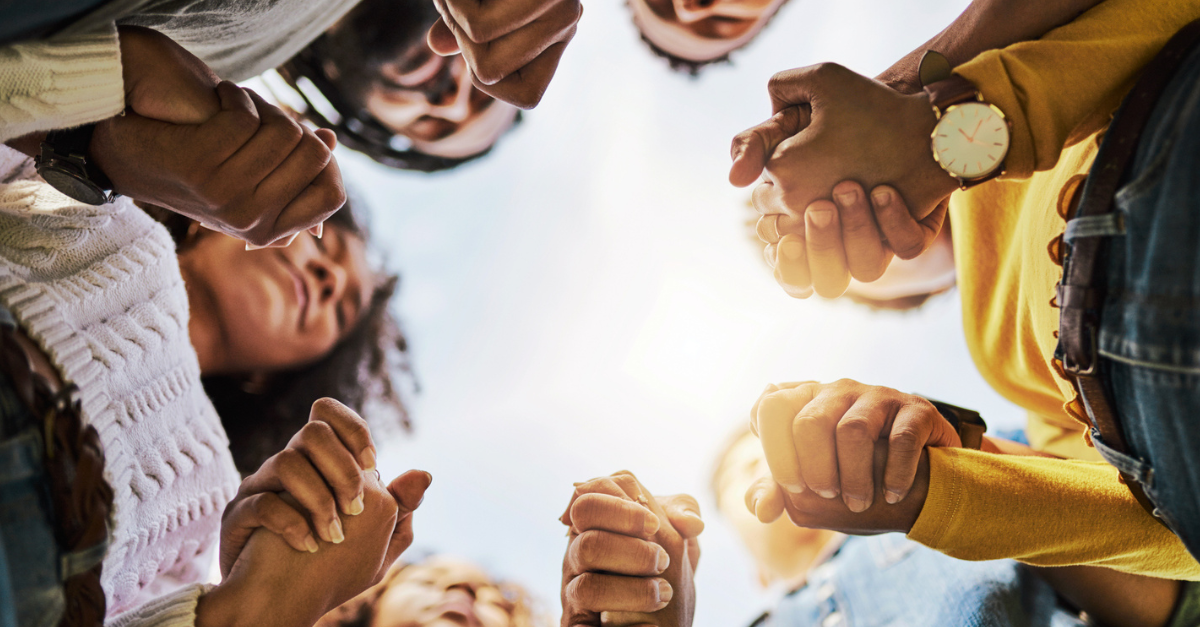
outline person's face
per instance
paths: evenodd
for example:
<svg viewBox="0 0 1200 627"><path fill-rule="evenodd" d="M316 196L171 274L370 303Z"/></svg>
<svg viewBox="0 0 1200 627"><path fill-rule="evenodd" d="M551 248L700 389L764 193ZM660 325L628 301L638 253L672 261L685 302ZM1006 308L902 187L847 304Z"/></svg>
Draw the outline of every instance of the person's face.
<svg viewBox="0 0 1200 627"><path fill-rule="evenodd" d="M786 0L629 0L637 27L650 42L672 55L692 61L702 62L720 58L745 44L758 34L769 19Z"/></svg>
<svg viewBox="0 0 1200 627"><path fill-rule="evenodd" d="M336 226L327 225L320 240L303 231L289 247L247 251L243 241L214 232L205 232L179 256L191 299L193 322L208 330L207 336L218 338L220 361L209 374L266 373L298 367L319 360L349 333L366 309L374 289L375 278L367 266L365 241Z"/></svg>
<svg viewBox="0 0 1200 627"><path fill-rule="evenodd" d="M382 66L379 79L368 92L365 102L367 111L389 129L410 139L414 149L427 154L451 158L462 158L480 153L492 146L514 122L518 110L513 106L496 100L475 87L462 55L439 57L423 41L397 59Z"/></svg>
<svg viewBox="0 0 1200 627"><path fill-rule="evenodd" d="M771 523L763 524L745 506L745 494L750 485L760 478L770 474L759 439L748 432L730 448L725 457L716 483L721 513L732 523L743 542L755 559L764 585L775 579L793 579L806 573L814 557L832 536L832 532L796 527L785 515Z"/></svg>
<svg viewBox="0 0 1200 627"><path fill-rule="evenodd" d="M486 574L471 564L446 558L437 558L418 565L406 567L392 579L376 602L372 627L511 627L512 605Z"/></svg>

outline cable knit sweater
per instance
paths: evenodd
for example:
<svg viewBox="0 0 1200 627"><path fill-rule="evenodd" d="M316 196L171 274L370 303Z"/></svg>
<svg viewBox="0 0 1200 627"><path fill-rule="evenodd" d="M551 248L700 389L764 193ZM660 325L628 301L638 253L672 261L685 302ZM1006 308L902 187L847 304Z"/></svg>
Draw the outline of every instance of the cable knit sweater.
<svg viewBox="0 0 1200 627"><path fill-rule="evenodd" d="M359 0L151 0L140 4L126 2L117 8L124 12L98 24L84 19L81 28L69 28L66 35L44 42L31 42L0 47L0 142L34 132L71 127L110 118L124 109L124 89L115 23L149 27L166 35L207 63L221 78L234 81L247 79L286 62L350 10Z"/></svg>
<svg viewBox="0 0 1200 627"><path fill-rule="evenodd" d="M210 550L218 542L221 513L240 483L220 420L201 387L198 360L188 337L188 303L172 240L164 228L125 199L96 208L66 198L36 177L27 158L0 146L0 300L53 361L65 379L80 387L84 419L97 429L106 455L105 474L114 491L114 528L110 549L103 562L102 580L110 618L137 607L150 596L171 593L121 619L121 625L189 625L194 623L195 602L204 589L196 585L173 591L181 584L198 583L207 573Z"/></svg>

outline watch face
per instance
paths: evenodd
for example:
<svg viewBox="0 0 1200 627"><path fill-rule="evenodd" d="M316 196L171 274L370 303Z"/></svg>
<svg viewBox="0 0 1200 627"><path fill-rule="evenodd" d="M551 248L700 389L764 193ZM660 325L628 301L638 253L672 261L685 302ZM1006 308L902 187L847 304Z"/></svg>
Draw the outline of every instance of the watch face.
<svg viewBox="0 0 1200 627"><path fill-rule="evenodd" d="M1010 139L1008 124L999 110L988 104L977 102L970 102L951 107L942 115L933 132L932 143L934 155L940 166L952 175L964 179L977 179L989 175L1001 165L1008 150Z"/></svg>
<svg viewBox="0 0 1200 627"><path fill-rule="evenodd" d="M70 172L54 167L45 167L38 170L44 180L61 193L75 200L92 205L100 205L106 202L107 196L97 185Z"/></svg>

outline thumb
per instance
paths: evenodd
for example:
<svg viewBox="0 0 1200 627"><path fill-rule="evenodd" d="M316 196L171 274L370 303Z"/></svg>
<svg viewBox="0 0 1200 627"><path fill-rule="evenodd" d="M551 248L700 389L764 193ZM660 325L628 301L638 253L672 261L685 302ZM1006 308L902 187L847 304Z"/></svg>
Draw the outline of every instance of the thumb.
<svg viewBox="0 0 1200 627"><path fill-rule="evenodd" d="M425 471L411 470L392 480L388 486L388 490L398 505L397 521L390 541L385 554L382 573L411 545L413 540L412 515L422 502L425 493L432 481L432 475Z"/></svg>
<svg viewBox="0 0 1200 627"><path fill-rule="evenodd" d="M733 162L729 175L730 183L738 187L746 187L757 180L779 144L805 129L811 121L811 111L807 105L800 105L786 108L778 112L766 121L735 136L731 146L731 155Z"/></svg>
<svg viewBox="0 0 1200 627"><path fill-rule="evenodd" d="M745 498L746 505L749 511L762 523L771 523L778 519L784 512L784 497L782 489L771 477L765 477L757 480L748 488Z"/></svg>
<svg viewBox="0 0 1200 627"><path fill-rule="evenodd" d="M427 42L430 48L437 54L441 56L451 56L460 52L460 48L457 40L452 31L443 18L437 21L430 29L427 36Z"/></svg>
<svg viewBox="0 0 1200 627"><path fill-rule="evenodd" d="M662 508L669 522L680 534L685 539L697 537L704 530L705 524L701 518L699 505L695 499L689 495L682 494L657 497L659 504Z"/></svg>

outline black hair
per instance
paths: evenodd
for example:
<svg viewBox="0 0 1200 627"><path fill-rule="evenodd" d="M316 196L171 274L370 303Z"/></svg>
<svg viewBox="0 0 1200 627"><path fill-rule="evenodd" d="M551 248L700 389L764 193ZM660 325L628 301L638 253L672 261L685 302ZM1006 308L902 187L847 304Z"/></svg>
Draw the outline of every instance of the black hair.
<svg viewBox="0 0 1200 627"><path fill-rule="evenodd" d="M397 149L391 144L395 134L366 110L365 99L370 90L379 80L381 67L424 45L426 34L440 16L430 0L363 0L334 27L330 29L278 69L279 73L306 103L306 110L298 113L315 125L334 130L340 143L389 167L430 173L452 169L487 155L493 147L465 157L444 157L410 149ZM301 78L310 81L342 119L336 122L329 119L316 108L299 84ZM519 113L513 126L521 119Z"/></svg>

